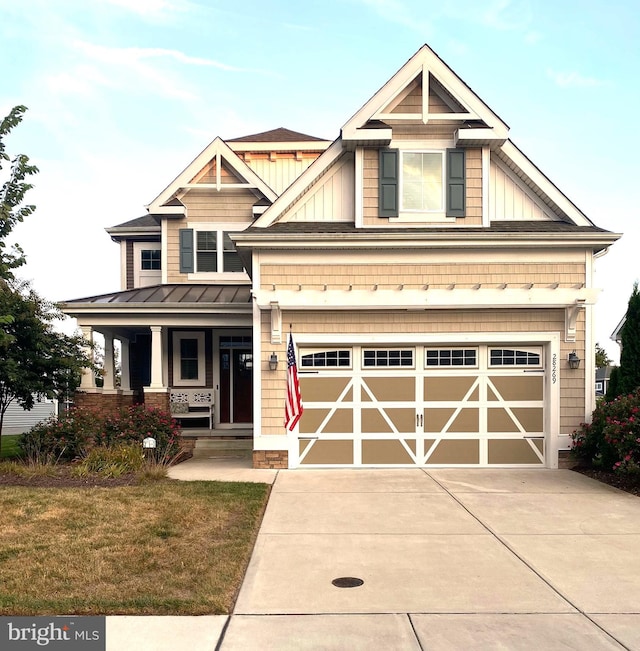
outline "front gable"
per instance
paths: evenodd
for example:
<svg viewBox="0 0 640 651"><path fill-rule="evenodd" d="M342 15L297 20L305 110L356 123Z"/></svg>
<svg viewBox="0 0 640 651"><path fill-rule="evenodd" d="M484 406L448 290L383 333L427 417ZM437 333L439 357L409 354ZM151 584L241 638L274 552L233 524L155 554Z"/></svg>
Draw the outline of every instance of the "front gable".
<svg viewBox="0 0 640 651"><path fill-rule="evenodd" d="M508 125L425 44L361 109L346 122L334 144L287 189L254 225L263 228L281 221L353 221L358 228L472 227L489 228L493 221L561 221L580 226L593 226L590 221L508 138ZM337 201L333 182L327 199L328 177L335 180L336 169L340 169L343 199ZM337 208L337 203L350 209Z"/></svg>

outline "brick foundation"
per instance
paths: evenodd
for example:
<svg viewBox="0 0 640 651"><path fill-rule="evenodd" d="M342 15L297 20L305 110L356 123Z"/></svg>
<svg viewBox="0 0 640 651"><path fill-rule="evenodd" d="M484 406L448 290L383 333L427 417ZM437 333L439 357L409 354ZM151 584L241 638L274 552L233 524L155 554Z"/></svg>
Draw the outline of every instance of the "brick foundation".
<svg viewBox="0 0 640 651"><path fill-rule="evenodd" d="M558 453L558 469L570 469L574 467L577 463L575 459L571 456L571 451L567 450L560 450Z"/></svg>
<svg viewBox="0 0 640 651"><path fill-rule="evenodd" d="M158 409L169 412L170 410L170 397L168 392L145 392L144 397L144 403L146 407L151 408Z"/></svg>
<svg viewBox="0 0 640 651"><path fill-rule="evenodd" d="M127 407L132 405L134 396L132 394L112 393L107 394L99 392L83 392L77 391L74 397L74 405L78 407L94 409L111 410L116 410L122 407Z"/></svg>
<svg viewBox="0 0 640 651"><path fill-rule="evenodd" d="M288 469L288 451L282 450L253 450L253 468L260 469Z"/></svg>

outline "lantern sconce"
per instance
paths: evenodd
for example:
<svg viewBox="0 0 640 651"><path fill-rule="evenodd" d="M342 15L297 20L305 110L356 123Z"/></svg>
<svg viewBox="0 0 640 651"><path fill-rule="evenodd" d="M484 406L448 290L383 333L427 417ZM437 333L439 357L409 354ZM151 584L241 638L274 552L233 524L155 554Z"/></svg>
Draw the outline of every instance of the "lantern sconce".
<svg viewBox="0 0 640 651"><path fill-rule="evenodd" d="M277 370L278 364L278 358L276 353L274 352L273 351L269 358L269 368L272 372L273 371Z"/></svg>
<svg viewBox="0 0 640 651"><path fill-rule="evenodd" d="M568 354L568 361L569 367L573 370L578 369L581 361L574 349L574 351Z"/></svg>

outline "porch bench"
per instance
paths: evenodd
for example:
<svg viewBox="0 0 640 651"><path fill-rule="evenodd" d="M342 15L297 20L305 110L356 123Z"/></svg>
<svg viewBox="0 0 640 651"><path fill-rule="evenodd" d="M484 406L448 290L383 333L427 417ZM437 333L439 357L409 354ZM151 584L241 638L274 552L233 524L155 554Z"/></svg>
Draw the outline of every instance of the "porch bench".
<svg viewBox="0 0 640 651"><path fill-rule="evenodd" d="M181 421L186 419L203 418L207 418L209 423L209 429L213 429L213 410L214 402L212 389L202 388L191 389L187 388L178 388L174 389L170 389L170 406L171 416L176 419Z"/></svg>

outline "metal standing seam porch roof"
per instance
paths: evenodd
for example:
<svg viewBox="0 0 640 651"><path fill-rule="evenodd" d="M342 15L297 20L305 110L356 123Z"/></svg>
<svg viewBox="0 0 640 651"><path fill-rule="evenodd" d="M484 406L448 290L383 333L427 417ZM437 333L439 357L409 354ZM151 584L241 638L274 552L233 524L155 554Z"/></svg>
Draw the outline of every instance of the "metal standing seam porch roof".
<svg viewBox="0 0 640 651"><path fill-rule="evenodd" d="M63 305L68 308L78 306L118 305L119 307L136 306L155 307L159 308L179 305L183 307L192 306L204 307L208 305L225 306L235 305L239 307L251 304L251 288L248 284L234 285L189 284L180 283L149 286L83 298L64 301Z"/></svg>

